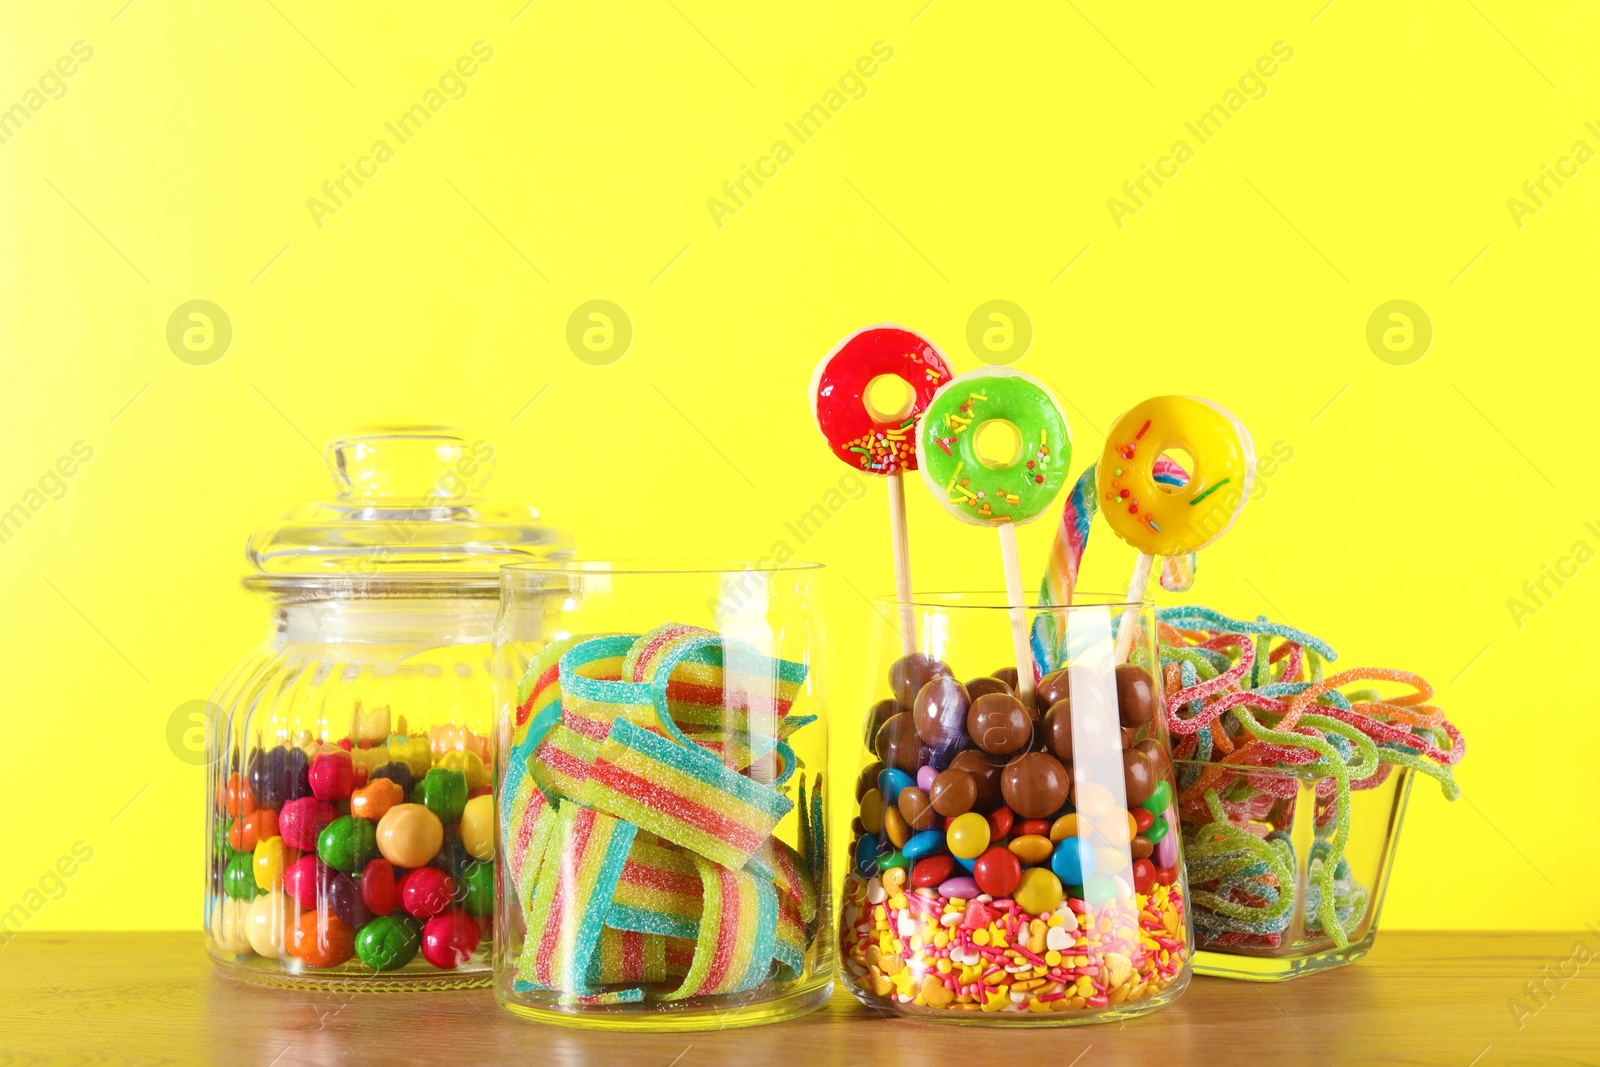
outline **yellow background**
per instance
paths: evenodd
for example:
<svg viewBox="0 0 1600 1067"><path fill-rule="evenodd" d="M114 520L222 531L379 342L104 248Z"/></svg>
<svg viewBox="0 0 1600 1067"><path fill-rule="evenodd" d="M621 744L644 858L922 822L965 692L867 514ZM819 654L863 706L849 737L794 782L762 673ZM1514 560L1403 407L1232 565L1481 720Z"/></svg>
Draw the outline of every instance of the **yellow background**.
<svg viewBox="0 0 1600 1067"><path fill-rule="evenodd" d="M95 453L0 551L0 646L5 652L2 911L80 839L95 851L32 929L199 926L203 771L175 757L165 735L172 709L200 697L263 635L265 606L238 589L245 535L327 484L315 447L356 425L407 420L461 424L499 445L498 494L537 503L593 556L761 555L846 472L815 434L805 391L816 360L851 329L885 319L922 330L968 370L967 317L996 297L1026 309L1035 340L1017 365L1069 400L1081 469L1117 412L1156 392L1203 393L1293 452L1234 530L1204 554L1196 598L1237 615L1265 611L1330 639L1347 665L1384 664L1423 672L1469 740L1459 803L1417 784L1384 920L1388 927L1574 927L1596 915L1590 665L1600 566L1585 565L1518 627L1506 603L1581 540L1600 548L1587 438L1593 423L1593 236L1600 221L1600 166L1588 164L1519 228L1505 203L1600 120L1593 9L1539 10L1498 0L1410 6L1354 0L1227 4L1229 13L1108 3L832 2L788 10L717 0L390 5L382 17L296 0L218 4L109 1L7 6L0 22L0 107L10 107L80 39L94 54L0 149L0 509L12 505L78 440ZM876 484L803 549L831 566L837 770L852 771L868 595L890 588L885 490ZM480 39L494 57L320 229L306 205ZM992 535L956 524L913 482L909 518L919 588L995 587L1001 578ZM1426 357L1403 367L1379 361L1364 339L1369 314L1396 297L1424 307L1436 332ZM213 300L232 319L232 348L207 367L180 362L165 342L168 316L191 299ZM564 341L571 311L597 297L625 308L635 339L620 362L589 366ZM1280 40L1294 57L1203 147L1184 130ZM879 40L894 54L808 144L785 131ZM795 155L720 229L705 202L781 138ZM1196 155L1119 229L1106 202L1182 137ZM1121 586L1134 557L1098 526L1083 586ZM1029 575L1042 565L1053 522L1020 532Z"/></svg>

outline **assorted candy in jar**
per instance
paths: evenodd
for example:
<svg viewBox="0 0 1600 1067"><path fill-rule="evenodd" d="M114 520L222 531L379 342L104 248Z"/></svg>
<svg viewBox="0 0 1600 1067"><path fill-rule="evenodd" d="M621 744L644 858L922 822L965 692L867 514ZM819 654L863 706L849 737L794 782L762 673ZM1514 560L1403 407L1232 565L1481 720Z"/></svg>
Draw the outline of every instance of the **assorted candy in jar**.
<svg viewBox="0 0 1600 1067"><path fill-rule="evenodd" d="M225 680L211 704L207 904L208 951L231 974L276 984L439 988L488 984L497 845L493 793L491 641L501 563L569 557L571 538L542 524L533 508L485 505L480 494L493 466L493 446L435 429L400 429L335 441L327 454L339 490L334 498L304 505L249 539L248 554L257 571L244 584L272 600L268 639Z"/></svg>
<svg viewBox="0 0 1600 1067"><path fill-rule="evenodd" d="M913 1015L959 1015L974 1020L1028 1024L1088 1022L1140 1014L1172 1001L1189 982L1192 939L1163 696L1154 676L1153 617L1148 604L1086 603L1083 594L1072 607L1028 608L1049 614L1066 640L1062 666L1024 687L1007 661L1011 647L1007 597L947 593L910 605L925 650L906 655L891 623L897 604L884 601L877 650L879 688L865 718L866 758L855 783L856 808L839 924L844 975L852 991L868 1006ZM1116 629L1132 626L1127 660L1117 663Z"/></svg>

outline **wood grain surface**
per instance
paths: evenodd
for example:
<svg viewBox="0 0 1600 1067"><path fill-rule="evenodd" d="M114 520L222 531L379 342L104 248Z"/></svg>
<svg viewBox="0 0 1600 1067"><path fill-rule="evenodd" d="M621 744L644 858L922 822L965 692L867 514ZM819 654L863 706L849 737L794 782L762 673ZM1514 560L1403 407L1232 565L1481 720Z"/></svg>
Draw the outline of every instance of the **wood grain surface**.
<svg viewBox="0 0 1600 1067"><path fill-rule="evenodd" d="M194 933L23 934L0 948L0 1064L227 1064L233 1067L286 1067L297 1064L406 1064L673 1067L848 1064L869 1067L1076 1067L1187 1064L1345 1065L1387 1062L1482 1067L1498 1064L1600 1063L1600 931L1567 934L1384 933L1367 959L1344 969L1272 986L1197 977L1181 1000L1161 1012L1124 1024L1026 1031L973 1028L884 1018L839 991L825 1009L801 1020L746 1030L662 1035L587 1032L530 1024L499 1009L488 990L449 993L340 995L261 989L218 976ZM1527 982L1541 989L1539 1001L1529 996Z"/></svg>

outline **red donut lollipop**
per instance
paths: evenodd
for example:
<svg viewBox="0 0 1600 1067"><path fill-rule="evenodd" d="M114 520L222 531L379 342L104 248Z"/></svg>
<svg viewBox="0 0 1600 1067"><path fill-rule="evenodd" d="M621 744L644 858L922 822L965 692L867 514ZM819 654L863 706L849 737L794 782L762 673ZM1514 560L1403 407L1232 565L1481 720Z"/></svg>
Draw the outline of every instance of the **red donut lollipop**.
<svg viewBox="0 0 1600 1067"><path fill-rule="evenodd" d="M953 377L948 361L928 340L913 332L888 323L862 329L845 338L818 364L811 387L813 413L824 436L839 459L864 472L887 475L916 469L916 423L939 387ZM897 412L876 411L869 403L868 393L877 379L897 378L909 386L910 395Z"/></svg>

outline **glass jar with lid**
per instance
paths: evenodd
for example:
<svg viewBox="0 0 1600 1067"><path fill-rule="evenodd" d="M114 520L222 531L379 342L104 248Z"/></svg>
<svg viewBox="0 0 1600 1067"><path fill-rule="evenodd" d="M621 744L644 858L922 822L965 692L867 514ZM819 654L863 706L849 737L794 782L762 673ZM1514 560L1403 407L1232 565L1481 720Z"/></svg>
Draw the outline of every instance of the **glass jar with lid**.
<svg viewBox="0 0 1600 1067"><path fill-rule="evenodd" d="M487 984L495 883L491 643L502 564L568 558L574 542L528 506L493 506L482 497L494 463L494 446L439 427L403 427L335 440L326 451L336 490L332 497L304 504L249 537L246 554L254 569L243 585L266 598L271 615L266 639L223 680L211 702L207 835L206 940L211 957L234 976L297 986L452 988Z"/></svg>

